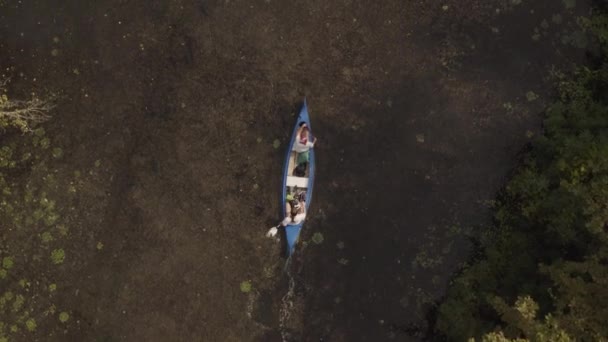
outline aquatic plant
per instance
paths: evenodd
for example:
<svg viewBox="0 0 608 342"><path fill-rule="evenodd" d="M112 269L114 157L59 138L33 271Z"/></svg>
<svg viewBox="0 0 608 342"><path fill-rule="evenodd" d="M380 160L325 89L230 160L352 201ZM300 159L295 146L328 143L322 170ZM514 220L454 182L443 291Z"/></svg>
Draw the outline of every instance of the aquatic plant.
<svg viewBox="0 0 608 342"><path fill-rule="evenodd" d="M61 158L63 155L63 150L60 148L56 147L52 149L52 154L54 158Z"/></svg>
<svg viewBox="0 0 608 342"><path fill-rule="evenodd" d="M45 137L39 141L39 144L42 149L46 149L49 148L50 144L50 140L49 139Z"/></svg>
<svg viewBox="0 0 608 342"><path fill-rule="evenodd" d="M576 5L576 0L562 0L563 4L566 9L571 9L575 7Z"/></svg>
<svg viewBox="0 0 608 342"><path fill-rule="evenodd" d="M51 226L55 223L56 223L60 216L53 212L51 212L46 215L43 220L46 226Z"/></svg>
<svg viewBox="0 0 608 342"><path fill-rule="evenodd" d="M67 312L61 312L59 315L59 321L63 323L67 322L69 320L70 316Z"/></svg>
<svg viewBox="0 0 608 342"><path fill-rule="evenodd" d="M314 233L311 239L315 244L321 244L324 240L324 236L319 232L315 232L317 233Z"/></svg>
<svg viewBox="0 0 608 342"><path fill-rule="evenodd" d="M547 20L545 19L543 19L540 25L541 27L542 28L546 30L549 28L549 24Z"/></svg>
<svg viewBox="0 0 608 342"><path fill-rule="evenodd" d="M537 100L539 96L535 93L533 91L529 91L526 93L526 97L529 102L531 102Z"/></svg>
<svg viewBox="0 0 608 342"><path fill-rule="evenodd" d="M240 288L241 292L245 293L249 293L252 289L252 285L250 281L244 281L240 283Z"/></svg>
<svg viewBox="0 0 608 342"><path fill-rule="evenodd" d="M22 307L25 301L25 299L22 295L18 294L20 295L16 295L12 305L13 311L14 312L19 312Z"/></svg>
<svg viewBox="0 0 608 342"><path fill-rule="evenodd" d="M275 139L273 142L273 144L272 144L275 149L278 149L280 147L281 143L279 139Z"/></svg>
<svg viewBox="0 0 608 342"><path fill-rule="evenodd" d="M2 267L7 270L11 269L13 267L14 263L14 261L12 257L4 257L2 260Z"/></svg>
<svg viewBox="0 0 608 342"><path fill-rule="evenodd" d="M269 278L267 279L273 278L274 274L274 268L271 266L265 266L263 269L263 274L265 278Z"/></svg>
<svg viewBox="0 0 608 342"><path fill-rule="evenodd" d="M61 224L56 226L56 229L59 231L60 235L65 236L67 235L69 230L68 229L65 225L61 225Z"/></svg>
<svg viewBox="0 0 608 342"><path fill-rule="evenodd" d="M562 16L559 14L554 14L552 17L552 22L555 24L561 24L563 19L562 20Z"/></svg>
<svg viewBox="0 0 608 342"><path fill-rule="evenodd" d="M35 97L29 100L15 100L11 99L4 93L4 88L8 81L7 79L0 79L0 128L14 127L23 132L27 132L31 130L31 126L48 120L50 117L49 112L54 106L51 101L43 100Z"/></svg>
<svg viewBox="0 0 608 342"><path fill-rule="evenodd" d="M35 330L37 327L36 321L32 318L31 318L27 320L25 324L27 330L31 332Z"/></svg>
<svg viewBox="0 0 608 342"><path fill-rule="evenodd" d="M443 255L433 254L435 256L431 256L429 251L425 250L422 250L417 254L412 262L412 267L420 266L426 269L437 267L443 263Z"/></svg>
<svg viewBox="0 0 608 342"><path fill-rule="evenodd" d="M588 41L587 34L581 30L576 30L568 34L566 34L561 37L561 40L564 45L570 45L577 48L583 49L587 47L588 43Z"/></svg>
<svg viewBox="0 0 608 342"><path fill-rule="evenodd" d="M51 254L51 259L54 264L62 264L65 258L65 253L63 249L54 249Z"/></svg>
<svg viewBox="0 0 608 342"><path fill-rule="evenodd" d="M41 235L41 239L43 243L48 243L52 241L53 239L52 235L51 233L47 231L48 232L43 232Z"/></svg>
<svg viewBox="0 0 608 342"><path fill-rule="evenodd" d="M7 238L13 250L20 250L20 256L5 255L9 250L3 251L4 256L0 258L0 279L9 279L3 284L14 291L4 292L0 298L0 311L4 312L6 322L0 330L0 337L12 338L8 333L13 334L22 329L28 331L37 330L37 322L33 317L47 315L43 307L49 307L48 301L52 296L41 295L40 290L46 292L42 279L27 270L39 270L43 265L39 263L45 259L42 253L52 241L56 239L53 233L54 229L62 229L56 225L61 218L59 214L61 207L49 194L56 194L57 179L46 164L50 158L58 158L59 150L50 150L51 140L45 136L44 128L28 127L23 136L0 148L0 168L9 169L18 167L28 171L29 177L22 183L8 181L0 171L0 214L5 222L12 225L12 229L6 230ZM61 249L57 249L50 253L50 258L53 263L62 263L65 258L65 252ZM27 232L38 237L37 239L11 240ZM22 278L7 277L16 268L14 275L26 276ZM23 269L22 259L27 261L27 268ZM56 291L54 286L47 289L51 292Z"/></svg>

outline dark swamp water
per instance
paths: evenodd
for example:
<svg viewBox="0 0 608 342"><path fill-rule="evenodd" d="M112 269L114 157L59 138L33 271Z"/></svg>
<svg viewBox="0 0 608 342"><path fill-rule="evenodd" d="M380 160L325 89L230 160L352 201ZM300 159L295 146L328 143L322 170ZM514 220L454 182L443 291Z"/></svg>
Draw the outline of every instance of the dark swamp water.
<svg viewBox="0 0 608 342"><path fill-rule="evenodd" d="M358 2L296 1L6 1L0 1L0 68L12 80L9 91L17 97L33 92L58 95L58 104L45 128L66 156L52 166L61 180L77 170L90 171L76 201L71 238L66 243L66 262L57 280L64 290L56 299L73 314L66 328L45 324L33 334L39 340L112 341L325 341L421 340L427 329L426 317L434 302L442 296L453 272L465 261L470 250L466 232L489 223L491 202L529 139L540 132L542 110L551 93L548 78L550 68L565 70L585 56L567 37L577 30L573 17L588 10L582 2L572 9L560 1L487 1L475 0ZM291 297L284 298L288 285L280 244L263 236L277 218L282 157L302 97L308 98L314 134L318 137L315 196L298 251L288 268L295 284ZM253 286L248 293L239 288L246 280ZM322 234L322 243L311 241L314 233Z"/></svg>

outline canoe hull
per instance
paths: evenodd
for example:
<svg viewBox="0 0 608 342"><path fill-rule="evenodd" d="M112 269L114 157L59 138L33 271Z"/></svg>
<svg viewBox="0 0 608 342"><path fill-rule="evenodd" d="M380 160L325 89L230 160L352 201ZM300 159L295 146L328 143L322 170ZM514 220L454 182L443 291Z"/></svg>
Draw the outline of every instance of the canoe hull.
<svg viewBox="0 0 608 342"><path fill-rule="evenodd" d="M312 128L310 123L310 119L307 106L306 99L304 99L303 105L299 113L291 136L290 143L287 150L283 171L283 175L281 203L282 218L287 216L285 203L286 203L288 188L288 177L292 171L289 167L290 163L290 159L295 141L297 131L301 122L305 122L309 128L312 136ZM308 186L306 192L306 213L308 214L312 198L315 169L315 155L314 148L309 149L308 178ZM287 253L289 257L294 251L301 231L306 219L297 225L289 225L285 227L287 244Z"/></svg>

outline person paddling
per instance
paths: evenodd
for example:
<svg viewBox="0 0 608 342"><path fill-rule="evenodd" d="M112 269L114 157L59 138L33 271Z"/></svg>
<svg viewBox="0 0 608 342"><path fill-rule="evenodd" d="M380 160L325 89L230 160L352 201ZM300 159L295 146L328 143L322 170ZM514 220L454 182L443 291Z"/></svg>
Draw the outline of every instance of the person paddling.
<svg viewBox="0 0 608 342"><path fill-rule="evenodd" d="M311 143L310 138L310 130L305 122L300 122L298 130L296 136L296 140L293 146L293 149L297 154L296 166L302 163L308 163L309 159L309 150L314 147L317 140L316 136Z"/></svg>
<svg viewBox="0 0 608 342"><path fill-rule="evenodd" d="M287 203L286 204L286 212L289 214L275 227L270 228L266 235L268 237L272 237L276 236L279 227L285 227L289 225L296 225L301 223L305 219L306 215L305 202L294 199Z"/></svg>

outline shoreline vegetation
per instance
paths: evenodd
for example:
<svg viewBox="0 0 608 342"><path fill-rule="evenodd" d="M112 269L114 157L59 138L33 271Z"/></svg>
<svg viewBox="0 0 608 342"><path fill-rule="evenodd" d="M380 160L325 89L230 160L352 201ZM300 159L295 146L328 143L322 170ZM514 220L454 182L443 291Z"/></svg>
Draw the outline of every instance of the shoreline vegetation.
<svg viewBox="0 0 608 342"><path fill-rule="evenodd" d="M2 225L0 238L0 342L18 339L25 339L40 326L49 327L49 337L54 335L53 330L59 331L68 324L71 315L56 301L64 285L56 283L62 271L66 253L63 246L69 238L68 219L65 215L77 187L73 183L66 189L61 187L53 168L54 161L62 158L64 150L54 145L40 124L50 119L49 113L54 106L53 101L33 97L29 100L13 99L6 95L7 80L0 82L0 129L7 138L0 151L0 221Z"/></svg>
<svg viewBox="0 0 608 342"><path fill-rule="evenodd" d="M525 154L522 162L499 195L494 208L493 227L478 233L475 243L477 249L470 261L453 279L446 295L436 309L433 335L456 341L595 341L608 339L608 327L605 323L608 316L608 165L608 15L605 11L579 21L597 48L590 52L592 58L588 66L579 66L573 75L554 74L557 85L557 99L547 108L544 123L544 134L536 139Z"/></svg>

